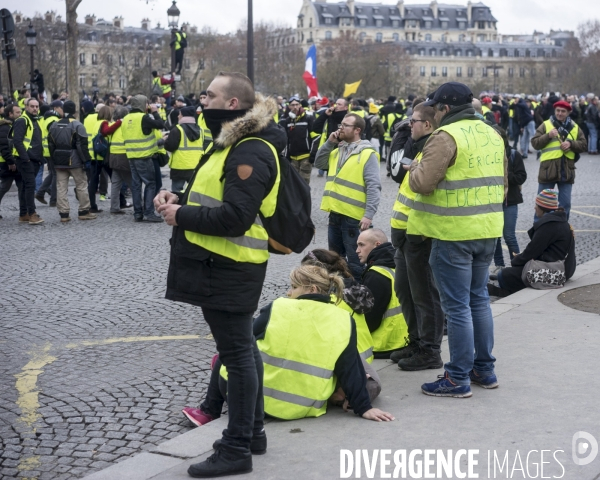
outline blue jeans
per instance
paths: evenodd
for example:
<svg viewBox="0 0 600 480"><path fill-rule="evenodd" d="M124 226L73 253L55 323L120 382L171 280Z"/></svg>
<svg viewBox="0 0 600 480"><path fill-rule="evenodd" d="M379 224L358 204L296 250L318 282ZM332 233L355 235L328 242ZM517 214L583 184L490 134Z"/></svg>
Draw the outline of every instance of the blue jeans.
<svg viewBox="0 0 600 480"><path fill-rule="evenodd" d="M590 122L586 122L586 127L587 125L589 133L588 142L588 153L596 153L598 150L598 130L595 124Z"/></svg>
<svg viewBox="0 0 600 480"><path fill-rule="evenodd" d="M130 164L132 176L132 184L131 186L134 209L134 217L139 219L145 216L150 216L154 214L153 199L156 193L156 181L154 163L150 157L145 159L136 159L130 160ZM144 185L144 200L142 205L142 185Z"/></svg>
<svg viewBox="0 0 600 480"><path fill-rule="evenodd" d="M514 254L520 253L519 247L515 232L518 215L518 205L503 206L504 216L503 236L509 251L509 258L512 259ZM501 238L499 238L497 242L494 257L494 264L497 266L505 266L501 243Z"/></svg>
<svg viewBox="0 0 600 480"><path fill-rule="evenodd" d="M524 158L526 158L528 154L529 146L531 139L535 133L535 123L532 119L523 129L523 132L521 138L521 151Z"/></svg>
<svg viewBox="0 0 600 480"><path fill-rule="evenodd" d="M176 192L183 192L186 181L185 179L175 179L177 180L172 180L171 185L171 191Z"/></svg>
<svg viewBox="0 0 600 480"><path fill-rule="evenodd" d="M346 259L351 272L356 280L360 281L364 268L361 264L356 252L357 246L357 239L360 233L359 222L360 221L338 213L331 212L329 217L328 232L328 248Z"/></svg>
<svg viewBox="0 0 600 480"><path fill-rule="evenodd" d="M564 182L550 182L548 183L542 183L538 184L538 193L545 189L553 189L556 184L558 191L558 199L559 207L563 207L567 215L567 221L569 218L571 206L571 197L573 184ZM534 214L534 224L538 219Z"/></svg>
<svg viewBox="0 0 600 480"><path fill-rule="evenodd" d="M42 164L41 164L39 169L37 173L36 172L35 183L35 191L37 192L40 188L43 182L44 165Z"/></svg>
<svg viewBox="0 0 600 480"><path fill-rule="evenodd" d="M487 288L488 270L494 253L497 238L453 242L433 239L430 263L439 292L442 307L447 319L447 324L450 361L444 365L452 381L459 385L470 385L469 372L473 369L484 377L493 374L495 359L492 355L494 341L493 320Z"/></svg>

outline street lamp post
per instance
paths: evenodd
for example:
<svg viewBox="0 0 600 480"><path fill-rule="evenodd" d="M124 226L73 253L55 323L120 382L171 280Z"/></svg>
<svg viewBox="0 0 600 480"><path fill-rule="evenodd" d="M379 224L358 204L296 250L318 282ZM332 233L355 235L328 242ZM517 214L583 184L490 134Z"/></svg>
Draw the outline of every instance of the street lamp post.
<svg viewBox="0 0 600 480"><path fill-rule="evenodd" d="M254 83L254 49L253 26L253 5L252 0L248 0L248 18L247 41L247 75L250 80Z"/></svg>
<svg viewBox="0 0 600 480"><path fill-rule="evenodd" d="M176 61L175 44L176 36L180 14L180 10L176 7L176 0L173 0L171 7L167 10L168 20L168 25L171 29L171 73L173 74L176 70ZM173 82L172 87L171 99L175 94L175 85Z"/></svg>
<svg viewBox="0 0 600 480"><path fill-rule="evenodd" d="M486 70L491 69L493 69L493 78L494 76L493 85L493 89L494 93L497 93L496 89L497 83L498 70L499 70L505 67L498 65L495 61L493 65L486 66Z"/></svg>
<svg viewBox="0 0 600 480"><path fill-rule="evenodd" d="M36 41L37 33L33 27L32 21L30 21L29 28L25 34L28 46L30 47L30 82L33 82L34 74L34 49L36 45Z"/></svg>

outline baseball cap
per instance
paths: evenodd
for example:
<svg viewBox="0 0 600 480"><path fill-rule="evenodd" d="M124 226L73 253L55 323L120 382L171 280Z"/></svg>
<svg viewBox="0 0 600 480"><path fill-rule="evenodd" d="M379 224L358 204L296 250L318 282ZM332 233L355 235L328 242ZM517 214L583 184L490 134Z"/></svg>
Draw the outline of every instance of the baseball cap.
<svg viewBox="0 0 600 480"><path fill-rule="evenodd" d="M453 106L458 106L471 103L473 98L473 94L469 87L459 82L447 82L439 87L433 94L432 96L429 96L423 104L425 106L431 106L440 103Z"/></svg>
<svg viewBox="0 0 600 480"><path fill-rule="evenodd" d="M54 100L50 105L51 107L56 108L63 108L63 102L60 100Z"/></svg>

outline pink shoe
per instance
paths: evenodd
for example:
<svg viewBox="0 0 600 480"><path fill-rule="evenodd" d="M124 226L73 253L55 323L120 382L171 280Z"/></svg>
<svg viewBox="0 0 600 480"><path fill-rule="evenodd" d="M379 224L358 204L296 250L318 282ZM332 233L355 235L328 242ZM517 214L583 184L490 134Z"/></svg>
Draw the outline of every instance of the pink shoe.
<svg viewBox="0 0 600 480"><path fill-rule="evenodd" d="M214 366L216 362L220 355L216 354L212 357L211 364L211 372L214 368Z"/></svg>
<svg viewBox="0 0 600 480"><path fill-rule="evenodd" d="M215 419L210 415L205 413L201 410L195 408L187 407L182 410L183 414L188 418L190 422L199 427L210 422Z"/></svg>

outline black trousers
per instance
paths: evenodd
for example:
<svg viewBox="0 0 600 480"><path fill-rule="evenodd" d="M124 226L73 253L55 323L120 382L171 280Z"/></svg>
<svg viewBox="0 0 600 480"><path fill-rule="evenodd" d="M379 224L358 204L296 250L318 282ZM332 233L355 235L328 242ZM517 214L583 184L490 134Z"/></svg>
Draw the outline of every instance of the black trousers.
<svg viewBox="0 0 600 480"><path fill-rule="evenodd" d="M392 243L396 249L395 260L396 267L395 274L395 291L400 302L408 329L410 343L418 344L421 350L429 353L440 352L441 343L443 339L444 315L442 310L438 291L429 262L432 243L431 239L426 239L419 243L415 243L407 238L405 230L392 229Z"/></svg>
<svg viewBox="0 0 600 480"><path fill-rule="evenodd" d="M36 213L35 200L35 180L41 165L40 163L34 160L29 160L27 161L23 160L19 157L15 157L15 163L22 178L23 186L19 195L20 204L24 204L26 206L27 214L31 215Z"/></svg>
<svg viewBox="0 0 600 480"><path fill-rule="evenodd" d="M50 203L56 203L57 199L56 174L54 166L52 160L49 158L45 158L48 166L48 175L44 179L40 187L37 192L37 196L38 195L44 196L46 194L50 195Z"/></svg>
<svg viewBox="0 0 600 480"><path fill-rule="evenodd" d="M185 49L181 48L180 49L175 51L176 69L176 73L180 75L182 67L183 64L184 50Z"/></svg>
<svg viewBox="0 0 600 480"><path fill-rule="evenodd" d="M253 312L243 313L235 313L203 308L204 317L211 329L219 354L219 359L227 368L228 375L227 390L228 416L228 427L223 431L222 446L229 454L239 458L250 456L250 444L255 425L261 426L264 421L263 394L263 364L252 332ZM216 365L212 376L206 403L201 406L214 417L221 413L217 403L209 404L212 401L222 402L223 396L218 387L218 368Z"/></svg>
<svg viewBox="0 0 600 480"><path fill-rule="evenodd" d="M8 168L5 163L2 163L3 168L0 167L0 203L5 195L10 189L14 180L18 190L19 206L20 211L19 216L25 216L27 213L27 209L25 204L23 201L21 193L22 191L22 177L18 174L14 175L8 171Z"/></svg>

